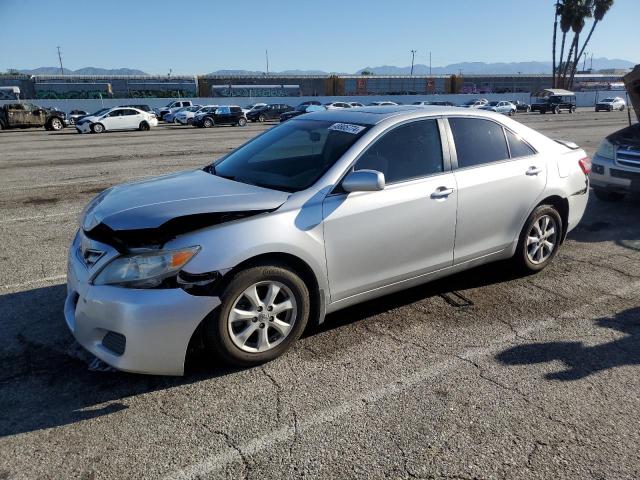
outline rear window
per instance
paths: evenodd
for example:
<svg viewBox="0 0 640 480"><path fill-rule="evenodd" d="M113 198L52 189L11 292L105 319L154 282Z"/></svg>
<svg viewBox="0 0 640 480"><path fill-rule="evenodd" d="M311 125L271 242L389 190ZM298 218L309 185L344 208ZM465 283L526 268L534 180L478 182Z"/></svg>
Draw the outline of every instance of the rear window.
<svg viewBox="0 0 640 480"><path fill-rule="evenodd" d="M515 158L533 155L536 153L533 149L518 136L512 132L505 129L507 139L512 159Z"/></svg>

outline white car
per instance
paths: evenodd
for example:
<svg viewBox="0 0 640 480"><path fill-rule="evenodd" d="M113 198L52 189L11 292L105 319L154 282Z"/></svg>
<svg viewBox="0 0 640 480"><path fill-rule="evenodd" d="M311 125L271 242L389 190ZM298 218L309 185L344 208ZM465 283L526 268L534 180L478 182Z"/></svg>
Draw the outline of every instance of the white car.
<svg viewBox="0 0 640 480"><path fill-rule="evenodd" d="M462 105L461 106L461 107L466 108L479 108L489 103L488 100L482 98L480 99L474 99L469 101Z"/></svg>
<svg viewBox="0 0 640 480"><path fill-rule="evenodd" d="M372 106L394 106L398 105L398 103L390 101L376 101L369 104L367 105Z"/></svg>
<svg viewBox="0 0 640 480"><path fill-rule="evenodd" d="M360 107L364 107L365 105L359 102L346 102L354 108Z"/></svg>
<svg viewBox="0 0 640 480"><path fill-rule="evenodd" d="M205 107L211 107L209 106L202 106L198 105L196 106L188 107L183 109L175 114L173 118L174 123L179 123L183 125L187 125L192 123L194 117L200 112L202 112Z"/></svg>
<svg viewBox="0 0 640 480"><path fill-rule="evenodd" d="M620 97L609 97L604 99L597 102L595 106L595 112L602 111L609 111L618 110L623 111L626 107L626 103L624 99Z"/></svg>
<svg viewBox="0 0 640 480"><path fill-rule="evenodd" d="M119 130L135 130L148 131L152 127L157 126L158 120L154 115L135 108L127 107L116 107L105 111L101 110L78 121L75 126L78 133L103 133L104 131Z"/></svg>
<svg viewBox="0 0 640 480"><path fill-rule="evenodd" d="M241 109L246 116L248 113L263 107L267 105L266 103L258 103L254 104L251 104L246 106Z"/></svg>
<svg viewBox="0 0 640 480"><path fill-rule="evenodd" d="M323 105L328 110L341 109L352 108L352 104L345 102L330 102Z"/></svg>
<svg viewBox="0 0 640 480"><path fill-rule="evenodd" d="M512 103L508 101L492 101L478 108L483 110L487 110L512 116L516 113L517 107Z"/></svg>

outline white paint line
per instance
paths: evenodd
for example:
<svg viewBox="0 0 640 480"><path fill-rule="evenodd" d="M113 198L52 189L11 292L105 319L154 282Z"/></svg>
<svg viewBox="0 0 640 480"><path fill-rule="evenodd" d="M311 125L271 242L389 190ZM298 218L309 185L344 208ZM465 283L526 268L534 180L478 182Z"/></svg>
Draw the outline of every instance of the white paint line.
<svg viewBox="0 0 640 480"><path fill-rule="evenodd" d="M79 212L75 211L71 211L69 212L65 212L49 214L36 216L29 216L25 217L9 218L0 220L0 224L16 222L23 222L35 220L44 220L50 218L60 217L74 215L78 215Z"/></svg>
<svg viewBox="0 0 640 480"><path fill-rule="evenodd" d="M366 404L380 400L402 392L434 376L449 372L459 366L459 360L453 355L445 360L438 362L372 391L366 392L338 405L321 410L298 422L297 432L294 426L286 426L255 438L238 446L237 450L230 447L202 461L171 473L164 478L169 479L189 479L209 477L230 463L242 460L242 456L250 456L284 442L301 433L314 427L328 423L359 409L366 408ZM607 295L600 297L589 303L564 313L557 318L548 317L521 330L517 334L525 336L534 332L544 330L555 324L557 320L583 314L588 315L595 305L610 299L614 296L623 296L628 293L640 291L640 280ZM462 351L457 356L470 360L492 355L513 344L513 335L505 335L483 348L473 348Z"/></svg>
<svg viewBox="0 0 640 480"><path fill-rule="evenodd" d="M1 285L0 288L5 289L16 289L33 285L43 283L47 283L54 282L66 279L66 274L62 275L58 275L47 277L37 279L20 283L14 284L5 285Z"/></svg>

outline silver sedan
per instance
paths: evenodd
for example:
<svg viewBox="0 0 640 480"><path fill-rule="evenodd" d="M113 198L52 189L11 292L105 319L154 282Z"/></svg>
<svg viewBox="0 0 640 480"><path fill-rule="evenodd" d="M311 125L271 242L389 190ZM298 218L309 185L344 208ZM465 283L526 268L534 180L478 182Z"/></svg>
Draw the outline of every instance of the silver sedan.
<svg viewBox="0 0 640 480"><path fill-rule="evenodd" d="M122 371L182 375L188 346L196 337L202 339L212 354L228 363L251 367L283 354L298 339L308 324L323 322L327 313L486 263L509 258L522 272L537 272L552 262L568 232L578 224L586 208L590 162L584 151L572 144L556 142L506 117L491 112L433 107L391 106L317 112L298 117L269 130L201 170L187 171L114 187L99 194L86 208L69 254L65 320L80 344L104 361Z"/></svg>

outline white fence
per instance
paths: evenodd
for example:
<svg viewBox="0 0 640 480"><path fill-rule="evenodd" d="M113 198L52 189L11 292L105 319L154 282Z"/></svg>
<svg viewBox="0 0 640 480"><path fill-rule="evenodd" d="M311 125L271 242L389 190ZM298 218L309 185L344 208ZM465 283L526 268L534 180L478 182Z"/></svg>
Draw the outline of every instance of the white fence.
<svg viewBox="0 0 640 480"><path fill-rule="evenodd" d="M507 93L505 94L453 94L429 95L348 96L332 97L325 96L317 97L265 97L255 98L243 97L219 97L185 98L199 105L238 105L243 106L259 102L270 103L285 103L293 106L308 100L315 100L324 103L335 101L354 101L366 104L376 101L389 100L405 104L410 104L416 101L450 101L458 105L462 104L474 98L485 98L491 101L510 100L518 100L530 103L534 98L528 93ZM146 104L153 108L163 106L173 99L163 98L122 98L118 99L60 99L24 100L45 107L54 107L66 112L76 109L92 112L104 107L132 104ZM607 96L619 96L626 97L626 91L595 91L591 92L576 92L577 107L587 107L594 106L596 101ZM0 101L0 104L12 103L16 101Z"/></svg>

